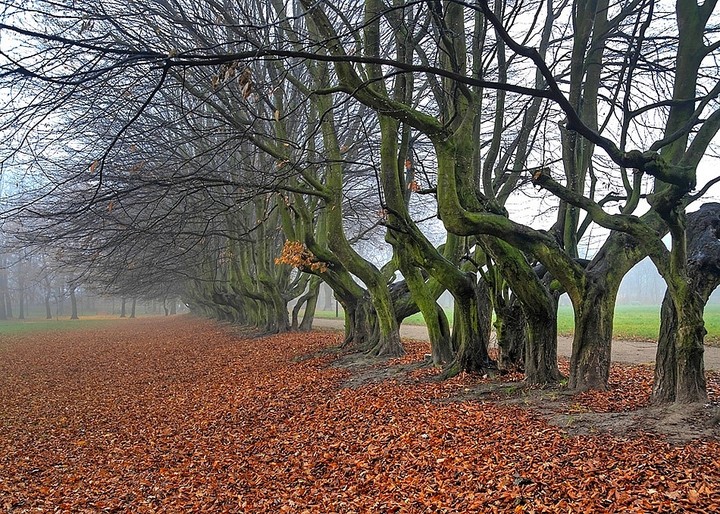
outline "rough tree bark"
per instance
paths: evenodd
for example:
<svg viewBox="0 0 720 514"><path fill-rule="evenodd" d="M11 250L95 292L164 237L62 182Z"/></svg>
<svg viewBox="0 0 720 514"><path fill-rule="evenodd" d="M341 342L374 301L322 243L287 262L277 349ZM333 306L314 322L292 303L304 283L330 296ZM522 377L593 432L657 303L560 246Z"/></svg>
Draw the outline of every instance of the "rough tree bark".
<svg viewBox="0 0 720 514"><path fill-rule="evenodd" d="M499 351L499 357L498 362L500 369L507 371L514 370L524 371L525 365L525 348L527 341L527 323L520 303L513 294L509 299L501 298L496 299L495 306L496 319L494 323Z"/></svg>
<svg viewBox="0 0 720 514"><path fill-rule="evenodd" d="M683 342L678 336L678 313L670 294L666 290L661 309L661 321L656 359L652 397L653 403L662 404L675 402L684 403L704 400L706 396L703 357L703 339L706 332L702 318L704 307L710 295L720 283L720 203L706 203L698 211L687 214L688 271L691 279L689 287L696 301L687 302L686 307L697 320L696 330L690 332ZM680 380L683 375L686 379Z"/></svg>

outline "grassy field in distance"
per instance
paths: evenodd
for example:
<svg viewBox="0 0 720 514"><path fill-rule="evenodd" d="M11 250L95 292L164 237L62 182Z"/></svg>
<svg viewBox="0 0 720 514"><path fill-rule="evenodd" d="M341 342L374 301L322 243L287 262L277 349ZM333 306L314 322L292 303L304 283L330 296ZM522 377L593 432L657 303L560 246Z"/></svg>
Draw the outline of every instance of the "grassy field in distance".
<svg viewBox="0 0 720 514"><path fill-rule="evenodd" d="M647 340L656 341L659 333L660 315L660 307L651 305L618 305L615 310L614 323L614 338L629 340ZM705 343L720 343L720 305L706 305L704 317L707 334L705 338ZM572 335L574 318L572 307L567 305L559 307L558 320L558 329L560 334L567 335Z"/></svg>
<svg viewBox="0 0 720 514"><path fill-rule="evenodd" d="M629 340L643 340L656 341L659 330L659 306L645 305L619 305L616 309L614 321L614 338ZM0 336L33 332L92 329L122 319L117 316L83 316L78 320L71 320L66 318L47 320L40 318L30 318L26 320L0 320ZM720 344L720 305L714 304L707 306L705 310L705 321L707 333L706 342L716 345ZM571 336L573 332L573 325L574 317L572 307L568 305L561 305L558 311L558 331L560 335ZM406 324L423 325L424 321L422 315L418 313L405 320ZM335 311L316 311L316 318L336 318ZM343 318L343 310L339 309L339 317ZM452 313L449 309L448 316L452 322Z"/></svg>
<svg viewBox="0 0 720 514"><path fill-rule="evenodd" d="M615 312L614 323L614 338L625 340L641 340L656 341L659 331L659 317L660 307L652 305L618 305ZM705 339L706 343L720 344L720 305L714 304L706 307L704 316L707 334ZM561 305L558 311L558 335L572 336L574 328L574 315L571 305ZM419 312L404 321L409 324L425 324ZM317 311L316 316L320 318L335 318L335 311ZM452 312L448 310L448 315L451 321ZM341 308L338 316L343 317Z"/></svg>
<svg viewBox="0 0 720 514"><path fill-rule="evenodd" d="M67 317L56 319L29 318L24 320L15 319L5 320L0 320L0 336L4 335L23 334L35 332L43 332L96 329L121 319L117 316L84 316L77 320L71 320Z"/></svg>

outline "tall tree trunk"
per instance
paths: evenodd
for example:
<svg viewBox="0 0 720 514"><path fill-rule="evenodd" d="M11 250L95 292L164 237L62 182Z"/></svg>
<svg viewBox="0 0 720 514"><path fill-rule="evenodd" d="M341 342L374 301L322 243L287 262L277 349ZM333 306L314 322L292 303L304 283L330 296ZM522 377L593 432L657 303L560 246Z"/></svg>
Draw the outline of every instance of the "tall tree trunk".
<svg viewBox="0 0 720 514"><path fill-rule="evenodd" d="M503 370L525 370L525 347L527 343L527 323L521 305L513 294L508 301L497 299L495 303L495 319L494 323L499 353L499 367Z"/></svg>
<svg viewBox="0 0 720 514"><path fill-rule="evenodd" d="M524 319L519 323L527 323L527 338L525 339L524 366L527 382L531 384L546 384L558 382L561 377L557 362L557 301L549 289L549 285L539 277L534 268L530 266L525 255L516 248L503 241L493 237L483 236L480 240L492 256L495 264L521 304Z"/></svg>
<svg viewBox="0 0 720 514"><path fill-rule="evenodd" d="M46 292L44 302L45 306L46 318L48 320L52 319L51 302L50 302L52 294L50 289L49 288Z"/></svg>
<svg viewBox="0 0 720 514"><path fill-rule="evenodd" d="M130 318L135 318L136 316L136 305L137 299L133 297L131 305Z"/></svg>
<svg viewBox="0 0 720 514"><path fill-rule="evenodd" d="M681 306L678 310L679 314L679 320L677 332L677 341L675 346L676 366L677 372L676 376L677 382L675 402L680 403L687 403L702 402L707 400L707 391L704 370L704 337L706 333L703 317L704 303L698 295L691 291L689 295L683 295Z"/></svg>
<svg viewBox="0 0 720 514"><path fill-rule="evenodd" d="M525 369L526 379L529 384L551 384L559 381L561 377L557 362L557 300L553 299L553 305L544 305L549 308L544 311L537 309L538 305L531 309L525 307L527 324L527 334L525 353Z"/></svg>
<svg viewBox="0 0 720 514"><path fill-rule="evenodd" d="M345 339L342 346L357 351L366 351L376 345L379 340L379 332L377 324L377 319L369 296L366 292L364 296L353 301L342 300L345 317Z"/></svg>
<svg viewBox="0 0 720 514"><path fill-rule="evenodd" d="M71 318L69 319L79 319L78 315L78 311L77 300L75 292L75 286L71 286L69 290L69 294L71 302Z"/></svg>
<svg viewBox="0 0 720 514"><path fill-rule="evenodd" d="M497 363L490 358L488 352L491 324L491 299L489 289L485 281L481 280L477 284L472 293L464 296L455 296L455 304L453 330L453 346L457 349L454 361L445 371L444 376L451 377L461 372L485 374L494 373L497 369Z"/></svg>
<svg viewBox="0 0 720 514"><path fill-rule="evenodd" d="M443 367L449 365L453 360L454 355L451 340L451 331L445 312L437 303L435 296L429 288L419 269L413 265L407 254L407 250L411 242L400 243L394 238L388 237L389 241L394 243L399 263L411 296L424 318L427 329L431 347L431 353L433 365Z"/></svg>
<svg viewBox="0 0 720 514"><path fill-rule="evenodd" d="M299 326L300 331L306 332L311 330L318 300L320 287L322 283L321 279L317 277L310 279L308 293L304 296L305 308L302 320Z"/></svg>
<svg viewBox="0 0 720 514"><path fill-rule="evenodd" d="M685 300L679 298L674 302L669 289L665 294L661 310L661 320L656 359L652 399L653 403L660 404L675 402L688 403L705 400L707 396L703 361L705 328L703 317L704 307L708 299L720 282L720 203L706 203L697 211L687 215L687 251L689 282ZM682 305L682 315L685 319L684 327L680 327L677 305Z"/></svg>
<svg viewBox="0 0 720 514"><path fill-rule="evenodd" d="M270 314L275 320L276 333L282 333L290 331L290 321L287 306L287 301L282 296L278 290L276 285L274 285L271 294L272 302L269 307L271 308Z"/></svg>
<svg viewBox="0 0 720 514"><path fill-rule="evenodd" d="M121 309L120 318L125 318L126 316L126 299L127 298L123 297L121 299Z"/></svg>
<svg viewBox="0 0 720 514"><path fill-rule="evenodd" d="M398 325L392 301L386 284L374 284L368 287L377 320L378 333L379 337L377 342L368 352L373 355L388 357L400 356L405 353L401 342Z"/></svg>
<svg viewBox="0 0 720 514"><path fill-rule="evenodd" d="M586 268L584 281L576 297L571 297L575 314L575 329L570 367L569 387L578 390L607 390L609 377L614 311L617 295L621 281L630 269L648 254L635 239L623 233L613 232L593 260ZM648 222L659 221L656 217Z"/></svg>
<svg viewBox="0 0 720 514"><path fill-rule="evenodd" d="M677 324L677 316L672 299L667 291L662 301L660 330L656 355L652 400L655 404L671 403L675 401L677 380L676 371L676 356L675 352Z"/></svg>
<svg viewBox="0 0 720 514"><path fill-rule="evenodd" d="M300 321L299 320L299 313L300 311L306 303L307 299L309 299L312 295L311 289L307 291L309 292L306 292L298 298L291 312L290 330L295 331L299 330Z"/></svg>
<svg viewBox="0 0 720 514"><path fill-rule="evenodd" d="M570 367L569 388L582 391L590 389L599 390L607 390L609 377L612 335L614 311L617 287L609 288L605 281L600 280L589 283L579 304L574 304L575 316L575 328Z"/></svg>
<svg viewBox="0 0 720 514"><path fill-rule="evenodd" d="M443 308L434 300L433 305L434 312L431 313L431 317L425 319L429 332L431 341L435 341L431 345L431 351L433 364L437 366L444 366L452 362L453 358L452 343L452 333L447 316Z"/></svg>
<svg viewBox="0 0 720 514"><path fill-rule="evenodd" d="M400 338L398 325L386 280L379 269L357 253L345 236L342 216L343 194L343 159L332 114L333 106L331 97L324 95L313 96L319 112L324 112L321 127L328 164L326 168L326 186L330 196L326 202L328 242L328 247L342 263L345 268L363 281L367 288L375 313L375 324L378 338L367 351L376 356L397 356L405 354ZM316 77L320 84L328 77Z"/></svg>

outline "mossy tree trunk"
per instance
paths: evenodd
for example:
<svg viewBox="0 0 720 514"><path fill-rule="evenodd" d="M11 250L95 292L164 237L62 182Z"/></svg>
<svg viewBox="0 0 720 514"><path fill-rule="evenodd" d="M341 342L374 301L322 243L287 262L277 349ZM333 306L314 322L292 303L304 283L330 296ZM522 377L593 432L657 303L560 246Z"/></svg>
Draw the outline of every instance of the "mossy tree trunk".
<svg viewBox="0 0 720 514"><path fill-rule="evenodd" d="M521 303L524 320L527 325L527 336L524 354L524 366L527 382L531 384L545 384L557 382L561 377L557 362L557 301L546 284L542 282L521 251L509 244L497 238L482 236L481 241L493 258L497 267Z"/></svg>
<svg viewBox="0 0 720 514"><path fill-rule="evenodd" d="M424 317L430 341L433 364L439 366L449 365L453 358L450 336L450 327L444 312L436 300L442 290L437 281L430 285L421 272L422 262L440 258L437 251L419 230L411 218L408 209L408 186L403 171L408 151L405 131L397 120L384 116L380 116L381 140L381 181L388 213L386 223L387 227L386 240L393 246L398 265L405 279L410 296ZM433 275L436 266L428 266L428 271ZM402 91L396 91L396 95L402 95ZM399 138L403 144L398 143Z"/></svg>
<svg viewBox="0 0 720 514"><path fill-rule="evenodd" d="M343 179L342 157L333 118L333 107L329 97L317 97L318 111L325 113L321 124L323 139L328 160L326 167L326 183L329 194L326 204L328 233L328 247L339 259L348 270L363 281L370 296L371 303L375 313L378 338L367 351L375 356L398 356L404 354L400 338L398 325L386 280L378 268L358 254L352 247L345 236L342 217Z"/></svg>
<svg viewBox="0 0 720 514"><path fill-rule="evenodd" d="M527 322L521 305L516 296L502 297L497 296L494 304L495 316L494 324L499 353L498 362L500 369L507 371L514 370L525 371L525 348L528 339L527 332Z"/></svg>
<svg viewBox="0 0 720 514"><path fill-rule="evenodd" d="M684 304L681 315L686 321L682 327L679 321L678 311L670 293L666 291L661 310L661 325L656 358L652 396L652 402L656 404L701 402L707 400L707 390L704 372L704 349L703 342L706 332L703 319L703 309L705 302L696 291L691 295L696 298Z"/></svg>
<svg viewBox="0 0 720 514"><path fill-rule="evenodd" d="M687 215L687 255L689 279L687 289L674 299L669 288L666 292L661 309L661 322L656 359L652 399L654 403L688 403L705 400L707 396L703 361L705 328L703 317L704 307L709 297L720 283L720 203L706 203L697 211ZM686 319L684 328L680 326L678 311ZM678 304L682 306L681 310L677 309Z"/></svg>
<svg viewBox="0 0 720 514"><path fill-rule="evenodd" d="M652 396L652 402L656 404L664 404L674 402L676 398L677 378L676 359L677 329L677 314L670 294L666 291L662 302L660 316L660 327L656 355Z"/></svg>
<svg viewBox="0 0 720 514"><path fill-rule="evenodd" d="M447 316L436 300L436 296L428 285L420 270L411 263L404 248L399 245L395 246L399 256L400 268L405 278L411 295L423 316L428 332L431 348L432 363L436 366L444 367L453 361L453 354L451 342L451 333Z"/></svg>
<svg viewBox="0 0 720 514"><path fill-rule="evenodd" d="M532 309L524 308L528 327L527 343L525 349L525 371L526 379L529 384L550 384L558 382L561 377L557 361L557 307L556 300L551 296L548 304Z"/></svg>
<svg viewBox="0 0 720 514"><path fill-rule="evenodd" d="M703 312L705 302L689 283L686 282L674 292L670 292L677 315L677 328L675 332L676 386L675 403L687 403L702 402L707 400L707 391L704 373L704 338L706 331L704 327Z"/></svg>
<svg viewBox="0 0 720 514"><path fill-rule="evenodd" d="M613 323L615 303L619 283L604 281L601 276L589 280L581 300L573 302L575 317L574 335L570 366L569 388L581 391L592 389L597 390L606 390L608 386Z"/></svg>
<svg viewBox="0 0 720 514"><path fill-rule="evenodd" d="M319 289L322 282L320 277L313 276L308 282L307 292L299 297L292 311L292 321L291 326L293 330L307 331L311 330L318 297ZM299 321L299 312L304 306L305 308L303 315L302 322Z"/></svg>
<svg viewBox="0 0 720 514"><path fill-rule="evenodd" d="M497 369L497 363L489 358L488 349L490 337L492 315L490 290L487 283L482 279L462 295L455 296L455 305L453 321L453 346L457 349L454 361L445 371L445 376L450 377L462 372L485 374L493 374Z"/></svg>
<svg viewBox="0 0 720 514"><path fill-rule="evenodd" d="M662 156L670 163L677 165L666 182L656 181L655 190L647 200L667 224L672 242L669 258L666 263L654 256L655 263L667 284L667 294L673 303L664 305L659 344L652 400L658 403L668 402L689 403L704 401L707 397L703 358L705 332L703 317L704 306L708 296L717 285L718 263L719 204L705 204L698 212L686 216L684 201L697 183L696 169L709 144L715 137L720 127L720 110L707 116L703 124L693 123L694 135L691 142L688 130L682 130L694 118L695 102L677 102L670 107L665 134L681 134L662 148ZM675 60L677 80L673 83L673 98L678 100L697 96L700 67L708 52L705 42L705 32L716 2L705 2L701 5L694 1L677 2L676 9L679 38Z"/></svg>

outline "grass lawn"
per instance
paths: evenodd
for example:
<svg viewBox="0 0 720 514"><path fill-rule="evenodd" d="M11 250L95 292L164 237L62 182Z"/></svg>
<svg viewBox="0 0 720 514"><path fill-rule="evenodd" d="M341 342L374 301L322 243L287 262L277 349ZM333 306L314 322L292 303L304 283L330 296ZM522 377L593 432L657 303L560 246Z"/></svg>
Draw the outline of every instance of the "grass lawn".
<svg viewBox="0 0 720 514"><path fill-rule="evenodd" d="M614 335L615 339L636 340L656 340L659 332L659 317L660 307L652 305L618 305L615 312L614 325ZM716 344L720 343L720 305L708 305L705 310L705 322L707 331L706 342ZM560 335L572 336L574 327L574 314L571 306L565 305L559 307L558 316L558 331ZM424 325L422 315L418 313L405 320L406 324ZM335 311L317 311L316 316L320 318L335 318ZM448 316L451 317L452 313L448 310ZM340 309L339 316L344 315Z"/></svg>
<svg viewBox="0 0 720 514"><path fill-rule="evenodd" d="M657 340L660 321L660 307L644 305L621 305L616 307L614 322L614 337L618 339L637 340ZM705 340L710 343L720 343L720 305L707 305L704 317L707 333ZM560 306L558 317L559 334L572 335L573 331L574 314L571 306Z"/></svg>
<svg viewBox="0 0 720 514"><path fill-rule="evenodd" d="M52 319L30 318L23 320L13 319L0 321L0 336L7 335L23 334L37 332L67 331L70 330L88 330L100 328L119 320L117 316L110 317L104 316L93 316L91 317L82 317L78 320L62 319Z"/></svg>

